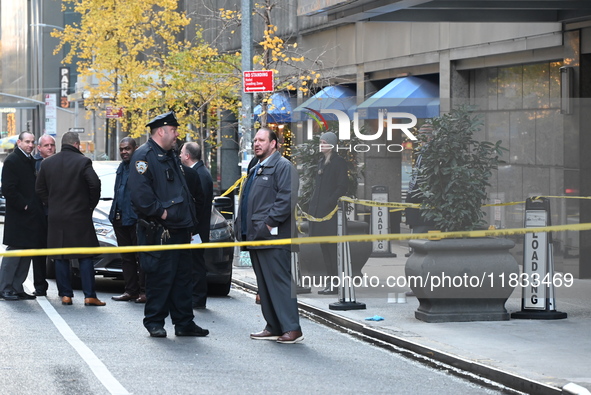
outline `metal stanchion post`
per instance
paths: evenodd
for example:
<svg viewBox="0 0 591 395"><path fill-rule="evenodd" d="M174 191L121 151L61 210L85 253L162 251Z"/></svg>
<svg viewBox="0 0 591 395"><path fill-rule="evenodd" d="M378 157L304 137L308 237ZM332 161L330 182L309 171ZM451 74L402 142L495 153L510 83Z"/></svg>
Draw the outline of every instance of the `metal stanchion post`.
<svg viewBox="0 0 591 395"><path fill-rule="evenodd" d="M340 277L338 293L339 297L339 301L334 303L329 304L329 309L334 310L347 310L366 309L366 305L356 301L352 275L350 247L348 242L344 242L337 245L337 254L339 277ZM347 222L346 217L345 202L339 202L339 209L337 213L338 235L341 236L347 234Z"/></svg>

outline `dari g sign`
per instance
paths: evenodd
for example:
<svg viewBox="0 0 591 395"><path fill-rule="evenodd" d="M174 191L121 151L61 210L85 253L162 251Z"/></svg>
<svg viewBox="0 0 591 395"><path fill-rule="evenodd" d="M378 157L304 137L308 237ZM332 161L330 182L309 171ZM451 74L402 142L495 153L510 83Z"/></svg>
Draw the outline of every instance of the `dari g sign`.
<svg viewBox="0 0 591 395"><path fill-rule="evenodd" d="M243 71L243 90L245 93L266 92L274 92L273 70L260 70L258 71Z"/></svg>

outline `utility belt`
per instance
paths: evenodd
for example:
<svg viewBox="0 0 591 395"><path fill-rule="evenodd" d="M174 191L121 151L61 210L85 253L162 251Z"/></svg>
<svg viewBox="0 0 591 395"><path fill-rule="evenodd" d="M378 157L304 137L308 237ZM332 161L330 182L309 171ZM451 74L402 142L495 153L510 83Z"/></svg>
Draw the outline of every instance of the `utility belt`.
<svg viewBox="0 0 591 395"><path fill-rule="evenodd" d="M165 227L158 221L154 219L145 219L139 218L137 223L140 228L144 229L146 237L146 244L150 245L161 244L165 244L172 234L173 235L189 232L188 228L174 229L168 229Z"/></svg>

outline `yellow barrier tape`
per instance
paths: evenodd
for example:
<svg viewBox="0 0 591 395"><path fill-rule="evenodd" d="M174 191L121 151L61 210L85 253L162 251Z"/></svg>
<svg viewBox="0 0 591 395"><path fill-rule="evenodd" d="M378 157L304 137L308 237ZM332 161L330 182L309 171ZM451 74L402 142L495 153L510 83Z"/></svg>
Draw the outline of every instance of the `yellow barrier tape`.
<svg viewBox="0 0 591 395"><path fill-rule="evenodd" d="M591 199L591 197L587 196L583 197L584 196L549 196L544 195L540 196L534 196L530 198L533 200L539 200L539 198L553 198L572 199L587 199L587 200Z"/></svg>
<svg viewBox="0 0 591 395"><path fill-rule="evenodd" d="M239 247L277 246L291 244L296 245L326 243L355 242L364 242L419 239L450 238L493 237L532 233L591 230L591 223L580 223L582 224L557 225L542 227L482 230L429 233L394 234L366 235L325 236L245 242L230 242L191 244L163 245L137 246L113 247L87 247L17 250L0 252L0 256L12 257L17 256L94 255L114 253L141 252L186 249L219 248L240 246Z"/></svg>
<svg viewBox="0 0 591 395"><path fill-rule="evenodd" d="M233 190L237 188L240 183L241 183L243 179L245 179L247 175L245 174L244 174L230 187L222 194L219 196L223 197L229 195Z"/></svg>
<svg viewBox="0 0 591 395"><path fill-rule="evenodd" d="M420 208L420 204L412 203L407 203L385 202L378 202L369 200L355 199L345 196L344 196L339 199L341 201L368 206L381 207L404 208Z"/></svg>
<svg viewBox="0 0 591 395"><path fill-rule="evenodd" d="M403 203L383 202L379 202L367 200L354 199L344 196L338 200L351 203L364 205L368 206L383 207L400 207L397 209L389 210L390 212L401 211L408 207L414 208L418 208L421 206L419 204L411 203ZM301 216L296 213L296 220L306 219L312 222L321 222L330 220L338 210L338 205L327 215L321 218L317 218L303 211L299 205L296 207L302 212ZM369 213L361 213L357 215L369 215Z"/></svg>
<svg viewBox="0 0 591 395"><path fill-rule="evenodd" d="M489 207L508 206L521 204L525 204L525 201L520 201L518 202L511 202L503 203L485 204L481 206L483 207Z"/></svg>
<svg viewBox="0 0 591 395"><path fill-rule="evenodd" d="M307 213L303 211L299 205L297 205L296 214L296 220L307 219L308 221L315 222L321 222L330 220L338 210L338 205L328 214L325 217L319 218L314 217ZM297 209L299 209L302 213L301 215L297 215Z"/></svg>

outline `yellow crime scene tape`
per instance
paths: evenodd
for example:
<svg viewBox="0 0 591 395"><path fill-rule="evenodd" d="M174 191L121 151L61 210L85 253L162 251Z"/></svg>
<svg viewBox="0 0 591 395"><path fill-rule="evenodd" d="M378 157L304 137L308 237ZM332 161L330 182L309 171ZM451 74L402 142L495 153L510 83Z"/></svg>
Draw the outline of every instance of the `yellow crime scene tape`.
<svg viewBox="0 0 591 395"><path fill-rule="evenodd" d="M184 249L198 249L236 247L250 247L292 245L327 243L360 242L424 239L439 240L437 239L454 238L494 237L531 233L591 230L591 223L525 228L494 229L471 231L439 232L401 234L357 235L305 237L292 239L281 239L261 241L241 242L226 242L191 244L159 245L126 246L122 247L88 247L33 249L20 250L0 251L0 256L12 257L23 256L42 256L93 255L138 252L147 252ZM398 208L396 211L406 208L419 208L421 204L411 203L381 202L359 199L355 199L344 196L339 200L351 203L377 207L387 207ZM302 211L302 215L295 214L297 219L305 218L310 221L321 222L330 219L338 210L338 204L333 211L323 218L316 218L304 212L298 207ZM247 175L245 174L220 196L226 196L239 187ZM537 200L542 197L549 198L580 199L591 199L591 197L569 196L534 196L532 200ZM523 204L526 201L518 202L500 203L483 205L483 207Z"/></svg>
<svg viewBox="0 0 591 395"><path fill-rule="evenodd" d="M367 206L380 207L394 207L388 212L393 212L402 211L406 208L420 208L420 204L416 203L381 202L359 199L354 199L343 195L339 200L345 202ZM328 215L322 218L316 218L300 210L303 214L296 215L296 219L307 219L314 222L320 222L329 220L338 210L338 204ZM571 196L532 196L531 200L538 200L542 198L584 199L591 200L591 197ZM495 207L525 204L525 201L518 201L514 202L484 204L482 207ZM360 213L357 215L369 215L372 213Z"/></svg>
<svg viewBox="0 0 591 395"><path fill-rule="evenodd" d="M248 175L244 174L230 187L222 194L221 193L220 197L223 197L228 195L235 189L239 186L246 177Z"/></svg>
<svg viewBox="0 0 591 395"><path fill-rule="evenodd" d="M541 227L502 229L496 229L469 231L441 232L398 234L326 236L281 239L261 241L188 244L137 246L113 247L86 247L16 250L0 252L0 256L14 257L19 256L38 256L85 255L93 255L117 253L142 252L187 249L221 248L228 247L251 247L312 244L324 243L364 242L421 239L431 239L489 237L503 236L532 233L591 230L591 223L580 223L582 224L558 225Z"/></svg>

